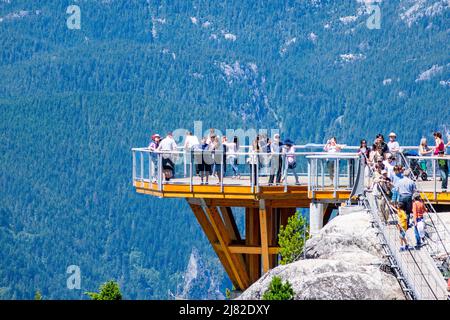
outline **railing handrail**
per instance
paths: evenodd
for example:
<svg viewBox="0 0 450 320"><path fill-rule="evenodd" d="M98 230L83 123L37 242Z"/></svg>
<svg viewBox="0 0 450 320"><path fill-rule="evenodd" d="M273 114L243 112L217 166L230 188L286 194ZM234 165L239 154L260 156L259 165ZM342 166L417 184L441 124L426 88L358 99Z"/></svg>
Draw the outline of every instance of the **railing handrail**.
<svg viewBox="0 0 450 320"><path fill-rule="evenodd" d="M235 152L229 153L219 149L211 150L202 150L189 150L189 152L197 153L208 152L223 153L229 155L250 155L263 155L261 156L269 155L278 155L307 156L318 157L323 156L323 158L340 158L344 159L353 158L359 158L359 153L341 152L334 153L324 152L296 152L292 153L282 152L258 152L254 151L244 152ZM151 150L148 148L142 147L144 148L132 148L131 151L142 152L160 154L185 154L185 151L171 150Z"/></svg>
<svg viewBox="0 0 450 320"><path fill-rule="evenodd" d="M408 250L408 252L412 258L420 273L420 275L424 280L430 291L437 300L437 294L433 289L429 282L425 276L420 265L417 262L417 261L412 253ZM383 200L389 203L389 200L383 189L380 185L381 184L377 183L378 189L383 198ZM388 205L389 214L392 220L398 223L398 221L395 217L395 213L390 205ZM417 288L415 288L411 282L412 281L409 281L409 285L413 287L413 289L417 296ZM406 273L403 269L403 272L406 276ZM404 263L399 264L402 266L403 264Z"/></svg>

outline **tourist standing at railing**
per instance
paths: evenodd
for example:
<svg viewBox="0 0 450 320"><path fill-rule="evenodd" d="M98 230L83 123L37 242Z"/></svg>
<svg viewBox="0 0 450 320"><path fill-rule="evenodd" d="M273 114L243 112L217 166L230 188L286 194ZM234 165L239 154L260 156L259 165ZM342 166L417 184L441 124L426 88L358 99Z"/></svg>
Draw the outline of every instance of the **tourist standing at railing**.
<svg viewBox="0 0 450 320"><path fill-rule="evenodd" d="M193 135L191 131L187 131L186 133L183 152L184 150L184 163L185 165L190 164L188 165L193 165L191 157L191 151L193 147L200 144L199 140L198 140L197 136ZM186 173L185 171L185 175L186 177Z"/></svg>
<svg viewBox="0 0 450 320"><path fill-rule="evenodd" d="M395 175L394 171L394 167L396 164L396 158L393 154L389 154L387 157L387 159L383 161L384 167L385 165L385 170L387 170L388 176L391 180L392 182L394 179L394 175Z"/></svg>
<svg viewBox="0 0 450 320"><path fill-rule="evenodd" d="M297 164L295 152L296 152L294 144L290 139L288 139L284 141L283 152L286 156L286 160L285 169L283 174L282 181L283 181L288 178L289 171L291 171L293 174L295 178L295 182L297 185L300 184L298 176L295 169L296 169Z"/></svg>
<svg viewBox="0 0 450 320"><path fill-rule="evenodd" d="M369 188L370 184L370 171L371 166L370 157L371 150L369 146L368 148L367 141L363 138L360 142L360 146L358 150L358 154L361 158L361 160L364 165L364 186L365 188Z"/></svg>
<svg viewBox="0 0 450 320"><path fill-rule="evenodd" d="M158 157L156 153L153 153L158 149L161 138L159 134L153 134L151 138L151 141L148 147L151 153L150 154L151 159L152 163L152 167L151 171L152 175L151 179L153 183L157 181L156 176L156 172L158 164Z"/></svg>
<svg viewBox="0 0 450 320"><path fill-rule="evenodd" d="M387 222L389 215L388 204L383 194L389 199L391 195L391 191L392 185L390 180L387 176L387 171L381 168L384 166L381 164L376 164L373 177L373 194L378 202L378 206L382 214L384 221Z"/></svg>
<svg viewBox="0 0 450 320"><path fill-rule="evenodd" d="M433 149L427 145L427 139L423 137L420 141L420 143L418 151L419 156L423 156L421 157L427 156L431 156L433 153ZM419 164L422 170L426 172L427 170L427 165L426 160L421 160L420 159Z"/></svg>
<svg viewBox="0 0 450 320"><path fill-rule="evenodd" d="M212 138L211 136L211 141L210 148L212 152L214 161L213 169L213 173L218 179L218 184L220 184L221 180L222 167L223 159L223 150L218 136L213 136Z"/></svg>
<svg viewBox="0 0 450 320"><path fill-rule="evenodd" d="M214 128L210 128L209 131L209 133L206 139L206 143L209 145L211 144L212 140L212 138L216 136L215 130Z"/></svg>
<svg viewBox="0 0 450 320"><path fill-rule="evenodd" d="M448 163L446 159L439 159L437 160L441 177L442 181L442 192L446 192L447 191L448 181L449 170ZM440 132L435 132L434 135L436 145L433 149L434 151L434 155L440 157L444 157L445 153L445 148L446 148Z"/></svg>
<svg viewBox="0 0 450 320"><path fill-rule="evenodd" d="M233 174L232 179L236 178L240 179L240 176L238 166L238 156L237 154L239 150L239 144L238 137L234 135L233 141L229 143L225 137L225 142L223 142L223 143L226 148L226 158L227 162L231 165L233 172Z"/></svg>
<svg viewBox="0 0 450 320"><path fill-rule="evenodd" d="M342 147L341 146L337 144L337 141L335 137L331 137L333 138L329 139L324 147L324 151L331 154L341 152ZM327 161L327 165L329 173L330 178L333 185L335 184L334 179L335 176L335 162L339 160L335 159L331 159L333 160L328 159ZM340 174L338 173L336 173L336 174Z"/></svg>
<svg viewBox="0 0 450 320"><path fill-rule="evenodd" d="M249 152L249 157L247 160L249 164L250 168L250 177L252 184L256 184L258 173L257 167L259 162L258 159L260 151L261 153L260 141L260 137L258 134L250 147Z"/></svg>
<svg viewBox="0 0 450 320"><path fill-rule="evenodd" d="M177 145L175 141L171 132L169 132L166 137L162 139L156 151L168 151L168 153L162 153L162 162L163 174L166 182L170 180L170 179L175 177L175 165L174 163L176 156L175 152L177 151Z"/></svg>
<svg viewBox="0 0 450 320"><path fill-rule="evenodd" d="M211 169L213 160L210 148L211 145L207 143L207 138L203 136L201 143L200 148L194 151L196 162L197 172L200 176L202 186L204 183L204 177L207 185L209 182L209 177L211 174Z"/></svg>
<svg viewBox="0 0 450 320"><path fill-rule="evenodd" d="M421 198L420 194L415 194L414 196L413 209L413 218L414 230L416 242L416 249L420 249L421 246L424 238L424 220L423 222L424 213L428 211L427 210L423 201Z"/></svg>
<svg viewBox="0 0 450 320"><path fill-rule="evenodd" d="M385 157L385 153L387 153L389 152L389 148L384 139L384 136L380 133L376 136L375 143L373 144L377 144L380 146L380 150L379 151L381 156Z"/></svg>
<svg viewBox="0 0 450 320"><path fill-rule="evenodd" d="M388 149L390 154L394 156L397 161L399 160L398 155L399 157L400 150L400 146L398 142L397 140L396 142L397 137L395 133L393 132L392 131L389 135L389 140L391 140L387 143Z"/></svg>
<svg viewBox="0 0 450 320"><path fill-rule="evenodd" d="M270 148L271 153L270 158L270 174L268 184L271 185L274 183L275 175L276 173L276 180L275 184L280 184L281 182L282 168L283 161L282 160L282 144L280 140L280 136L279 134L275 134L273 140L271 141Z"/></svg>
<svg viewBox="0 0 450 320"><path fill-rule="evenodd" d="M412 212L412 198L417 189L415 182L408 177L410 173L409 170L405 170L401 175L396 183L396 187L398 191L398 202L403 203L405 211L409 219Z"/></svg>

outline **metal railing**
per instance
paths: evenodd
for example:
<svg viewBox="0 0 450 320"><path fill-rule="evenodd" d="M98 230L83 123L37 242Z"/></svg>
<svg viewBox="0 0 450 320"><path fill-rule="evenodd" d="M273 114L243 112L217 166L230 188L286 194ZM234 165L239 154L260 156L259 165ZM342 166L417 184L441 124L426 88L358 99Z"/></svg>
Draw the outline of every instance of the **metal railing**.
<svg viewBox="0 0 450 320"><path fill-rule="evenodd" d="M136 185L143 187L145 183L149 183L149 188L162 191L164 184L168 183L189 185L192 192L194 185L202 185L201 164L207 164L209 172L205 172L203 183L219 185L222 192L225 185L241 185L250 186L252 191L258 193L261 186L283 186L286 193L289 186L302 185L308 185L308 190L315 192L322 190L333 190L336 196L337 191L346 190L351 190L355 177L354 168L359 157L356 153L343 152L337 153L315 152L276 153L258 152L240 152L228 153L221 150L160 151L152 151L147 148L132 148L132 155L133 166L132 178ZM165 180L165 171L169 165L176 176ZM322 166L320 172L316 170L320 164ZM234 172L235 168L239 172Z"/></svg>
<svg viewBox="0 0 450 320"><path fill-rule="evenodd" d="M424 200L427 211L424 216L428 221L426 224L426 232L428 240L425 247L429 252L431 257L436 261L438 268L443 272L450 270L442 270L444 265L450 265L450 233L449 229L443 220L440 218L423 189L416 182L416 190ZM405 163L410 172L409 176L413 181L417 181L417 177L413 173L409 164L408 158L413 159L425 159L432 160L434 164L436 160L443 159L450 158L450 157L405 157ZM435 179L434 197L436 200L436 176ZM433 164L433 170L435 167Z"/></svg>
<svg viewBox="0 0 450 320"><path fill-rule="evenodd" d="M406 296L413 299L448 299L448 294L445 282L440 272L429 255L420 253L419 251L413 251L407 250L404 252L399 252L399 248L401 244L398 232L393 226L399 223L396 214L389 204L389 199L381 187L378 185L379 195L378 201L373 194L366 193L369 205L370 211L375 222L385 241L390 253L388 257L395 261L393 267L397 273L397 278L401 284ZM381 220L379 213L387 208L389 212L389 221L386 223Z"/></svg>

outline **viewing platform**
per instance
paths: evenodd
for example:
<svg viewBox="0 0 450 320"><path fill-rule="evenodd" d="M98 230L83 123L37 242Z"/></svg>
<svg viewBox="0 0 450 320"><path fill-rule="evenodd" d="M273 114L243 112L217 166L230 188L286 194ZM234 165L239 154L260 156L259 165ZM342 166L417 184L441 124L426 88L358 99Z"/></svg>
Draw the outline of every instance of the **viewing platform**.
<svg viewBox="0 0 450 320"><path fill-rule="evenodd" d="M165 182L158 164L166 153L152 153L156 161L152 161L152 154L147 148L133 148L133 185L138 193L146 194L163 198L198 198L218 200L222 199L259 201L263 199L281 202L298 207L308 207L312 201L324 201L338 204L348 200L355 183L356 169L359 164L360 158L358 154L353 152L344 152L333 154L322 152L295 152L297 166L298 184L291 172L286 173L286 166L282 164L282 171L287 178L277 185L268 183L270 167L259 164L256 180L251 178L249 165L243 159L238 166L240 170L240 178L230 177L233 173L229 164L219 164L223 173L223 165L228 166L220 180L215 176L210 176L208 184L202 184L200 177L196 172L196 163L187 158L185 153L181 151L172 152L171 156L175 158L175 177ZM416 180L418 187L433 205L450 205L450 189L445 192L440 188L440 180L437 168L436 161L443 158L434 157L428 157L406 156L407 161L413 159L427 161L429 164L427 181ZM335 181L330 180L329 167L330 160L338 174ZM251 154L245 151L237 154L242 159L248 158ZM260 157L270 157L270 154L260 154ZM350 151L358 147L348 147ZM450 161L450 156L444 158Z"/></svg>
<svg viewBox="0 0 450 320"><path fill-rule="evenodd" d="M301 152L290 153L291 160L284 152L279 154L249 152L247 147L243 147L230 159L230 155L217 150L212 154L201 150L184 152L184 150L152 152L146 148L132 148L133 164L132 180L134 188L139 193L162 198L185 198L217 255L234 286L242 291L247 288L269 270L277 265L279 257L278 234L282 225L286 225L289 218L300 208L309 208L309 233L315 235L330 219L334 211L356 200L370 185L364 159L356 151L358 147L346 147L339 153L327 153L313 149L322 149L323 145L295 146ZM441 189L437 169L437 157L405 157L402 153L399 160L407 167L415 161L422 160L427 162L427 181L417 180L417 186L424 198L438 210L450 211L450 193ZM245 208L245 229L242 235L238 229L233 208ZM206 176L202 180L199 165L209 159L210 169L217 172L216 176L210 175L206 184ZM167 180L164 174L168 167L175 169L175 176ZM233 176L231 161L237 161L238 177ZM287 161L295 162L295 168L288 168ZM274 183L269 183L270 173L274 174ZM279 170L281 179L278 184L276 177ZM450 160L448 156L443 159Z"/></svg>

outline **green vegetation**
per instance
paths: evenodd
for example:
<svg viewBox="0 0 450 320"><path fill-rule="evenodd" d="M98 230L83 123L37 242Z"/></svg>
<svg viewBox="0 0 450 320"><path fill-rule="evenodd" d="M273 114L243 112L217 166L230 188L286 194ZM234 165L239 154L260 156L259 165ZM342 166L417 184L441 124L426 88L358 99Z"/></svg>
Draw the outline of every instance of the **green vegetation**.
<svg viewBox="0 0 450 320"><path fill-rule="evenodd" d="M99 293L93 292L87 292L86 294L93 300L122 300L122 295L120 291L120 289L117 283L113 281L108 281L101 286L99 290Z"/></svg>
<svg viewBox="0 0 450 320"><path fill-rule="evenodd" d="M41 293L38 289L38 291L36 291L34 298L34 300L43 300L43 298Z"/></svg>
<svg viewBox="0 0 450 320"><path fill-rule="evenodd" d="M287 280L283 285L281 277L275 276L274 276L271 281L267 291L264 293L262 299L265 300L292 300L294 296L294 292L290 283Z"/></svg>
<svg viewBox="0 0 450 320"><path fill-rule="evenodd" d="M280 252L281 257L280 264L286 264L291 263L299 259L303 251L306 240L309 238L309 230L306 218L298 212L290 217L286 226L281 226L278 237L279 238Z"/></svg>

